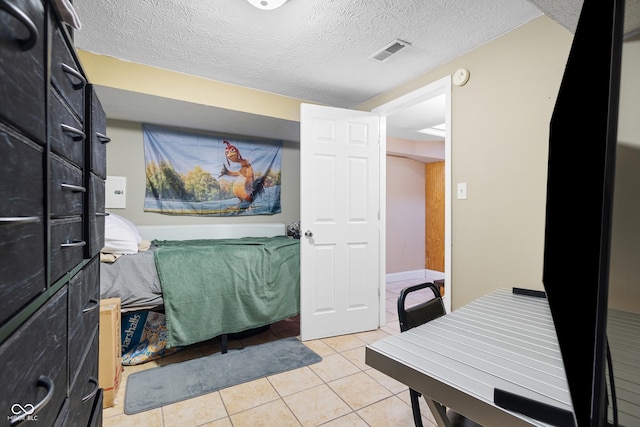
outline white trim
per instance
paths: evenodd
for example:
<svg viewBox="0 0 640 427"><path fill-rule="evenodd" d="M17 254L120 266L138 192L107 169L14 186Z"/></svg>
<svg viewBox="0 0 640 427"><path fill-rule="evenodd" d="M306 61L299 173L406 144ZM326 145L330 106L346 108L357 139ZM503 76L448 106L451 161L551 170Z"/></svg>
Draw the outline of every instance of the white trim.
<svg viewBox="0 0 640 427"><path fill-rule="evenodd" d="M450 312L452 308L451 296L452 282L451 271L452 273L452 162L452 146L451 131L452 125L451 102L451 76L448 76L440 81L444 84L444 89L446 94L445 113L446 130L445 141L445 291L443 299L447 312Z"/></svg>
<svg viewBox="0 0 640 427"><path fill-rule="evenodd" d="M428 278L426 277L442 276L442 280L445 278L445 273L437 271L425 269L421 269L417 270L405 271L402 272L390 273L386 275L386 283L392 283L410 280Z"/></svg>
<svg viewBox="0 0 640 427"><path fill-rule="evenodd" d="M379 174L380 178L379 185L379 233L379 241L379 328L383 327L386 323L386 283L385 279L386 271L386 179L387 172L386 167L386 154L387 148L386 131L386 116L380 116L379 153Z"/></svg>
<svg viewBox="0 0 640 427"><path fill-rule="evenodd" d="M416 279L421 279L425 277L425 269L420 270L404 271L402 272L390 273L386 275L386 283L391 283L409 280Z"/></svg>
<svg viewBox="0 0 640 427"><path fill-rule="evenodd" d="M279 223L248 223L244 224L199 224L177 225L138 225L137 228L143 240L186 240L209 239L234 238L249 237L271 237L281 235L286 235L286 229L285 224Z"/></svg>
<svg viewBox="0 0 640 427"><path fill-rule="evenodd" d="M451 78L452 76L448 75L426 86L404 95L373 109L372 112L377 113L383 118L390 114L399 112L403 109L433 97L444 93L446 95L445 116L446 121L445 150L445 267L445 295L443 299L447 312L451 311L451 286L452 252L451 247L452 243L451 206L452 171L451 164ZM386 155L386 126L385 128L385 153ZM381 201L381 205L385 204L386 196L385 192L385 198ZM386 263L385 258L381 258L381 264ZM384 225L385 219L384 214L381 220ZM382 233L387 232L382 226Z"/></svg>

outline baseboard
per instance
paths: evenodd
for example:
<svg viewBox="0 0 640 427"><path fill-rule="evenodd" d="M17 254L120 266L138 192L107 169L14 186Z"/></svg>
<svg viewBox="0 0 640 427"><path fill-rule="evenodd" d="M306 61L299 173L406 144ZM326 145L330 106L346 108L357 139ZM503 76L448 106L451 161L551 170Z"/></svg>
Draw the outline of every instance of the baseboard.
<svg viewBox="0 0 640 427"><path fill-rule="evenodd" d="M444 273L436 271L424 269L419 269L421 270L416 270L400 272L386 274L386 283L391 283L408 280L417 279L422 279L428 277L439 277L444 278Z"/></svg>
<svg viewBox="0 0 640 427"><path fill-rule="evenodd" d="M399 272L386 274L386 283L390 283L408 280L414 279L418 279L426 277L425 274L425 269L420 269L422 270L418 270Z"/></svg>

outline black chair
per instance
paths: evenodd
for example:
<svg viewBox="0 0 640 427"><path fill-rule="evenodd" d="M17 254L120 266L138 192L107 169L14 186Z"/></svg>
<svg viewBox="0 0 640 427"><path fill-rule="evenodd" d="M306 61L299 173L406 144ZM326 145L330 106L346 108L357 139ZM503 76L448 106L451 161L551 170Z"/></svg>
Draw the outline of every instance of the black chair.
<svg viewBox="0 0 640 427"><path fill-rule="evenodd" d="M438 318L446 314L446 310L439 290L433 283L428 282L421 284L412 286L405 288L400 292L397 303L400 327L400 331L403 332ZM453 427L481 427L480 425L456 412L451 409L447 409L446 414L450 422ZM433 294L433 298L412 306L406 307L405 303L409 294L429 287ZM409 389L414 421L416 427L423 427L419 403L420 393L412 389Z"/></svg>

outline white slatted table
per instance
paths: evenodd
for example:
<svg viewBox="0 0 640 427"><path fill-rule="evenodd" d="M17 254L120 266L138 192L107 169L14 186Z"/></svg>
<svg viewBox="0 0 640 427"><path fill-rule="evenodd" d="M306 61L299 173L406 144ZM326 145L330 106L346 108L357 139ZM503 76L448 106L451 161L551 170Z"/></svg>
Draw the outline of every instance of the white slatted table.
<svg viewBox="0 0 640 427"><path fill-rule="evenodd" d="M438 319L400 334L389 337L366 347L366 363L423 394L439 425L447 425L436 402L451 408L485 426L546 426L548 425L520 414L504 410L493 403L494 389L498 388L570 411L572 406L562 360L547 299L513 294L510 289L498 289Z"/></svg>
<svg viewBox="0 0 640 427"><path fill-rule="evenodd" d="M549 425L517 413L508 411L493 404L494 389L498 388L572 412L570 395L550 310L546 299L513 294L511 290L499 289L476 300L438 319L400 334L389 337L366 347L365 363L423 394L439 425L448 426L440 403L483 425L490 426L545 426ZM640 314L609 310L607 334L612 355L617 394L619 421L621 426L640 426ZM612 420L611 409L608 420Z"/></svg>
<svg viewBox="0 0 640 427"><path fill-rule="evenodd" d="M618 408L619 425L629 427L640 426L640 314L626 312L610 309L608 313L607 326L607 335L613 362L613 368ZM610 407L609 420L612 421L612 412Z"/></svg>

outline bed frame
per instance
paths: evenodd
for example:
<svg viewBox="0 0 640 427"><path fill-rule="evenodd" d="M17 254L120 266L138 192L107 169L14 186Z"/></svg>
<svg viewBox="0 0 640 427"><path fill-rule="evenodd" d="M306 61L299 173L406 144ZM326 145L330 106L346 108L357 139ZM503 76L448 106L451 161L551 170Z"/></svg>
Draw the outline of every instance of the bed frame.
<svg viewBox="0 0 640 427"><path fill-rule="evenodd" d="M237 238L248 237L270 237L286 235L286 226L282 223L247 223L243 224L199 224L177 225L138 225L137 228L143 240L186 240L209 239ZM221 353L227 353L228 349L228 335L224 333L221 337Z"/></svg>

